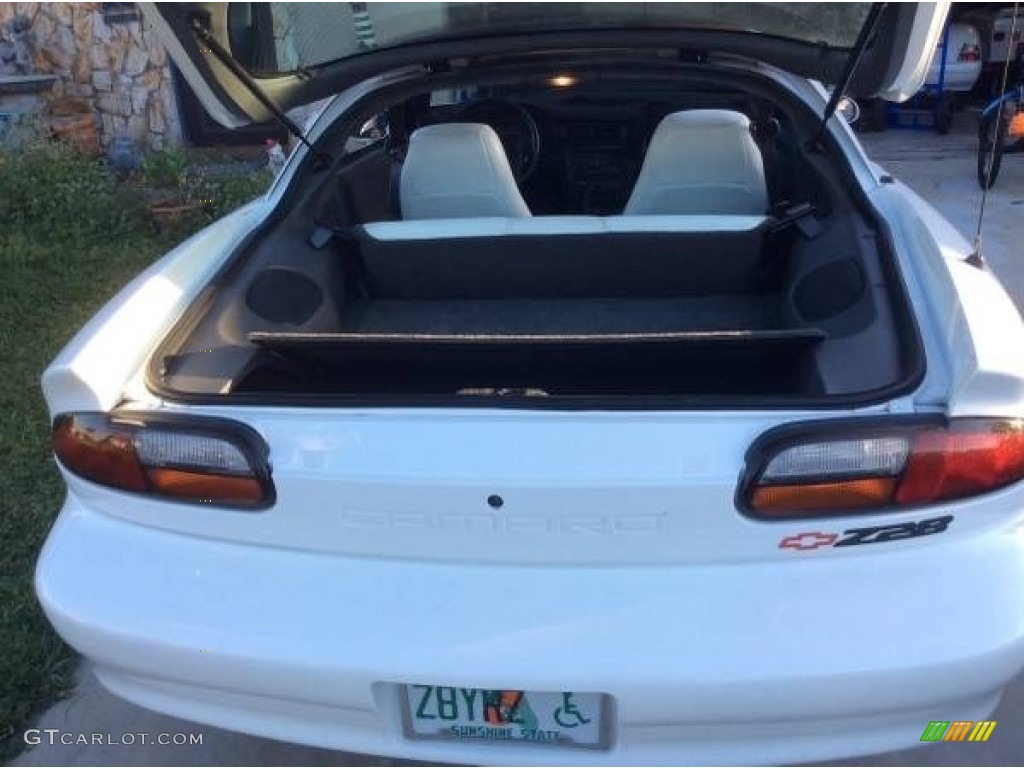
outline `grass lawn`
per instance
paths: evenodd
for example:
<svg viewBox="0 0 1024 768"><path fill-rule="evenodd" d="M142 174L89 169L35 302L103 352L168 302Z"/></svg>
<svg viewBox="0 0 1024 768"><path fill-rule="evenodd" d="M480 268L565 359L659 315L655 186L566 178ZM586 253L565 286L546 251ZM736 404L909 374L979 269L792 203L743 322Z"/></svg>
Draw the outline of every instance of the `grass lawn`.
<svg viewBox="0 0 1024 768"><path fill-rule="evenodd" d="M127 187L97 162L50 144L14 155L0 155L0 349L4 356L0 386L0 577L0 762L5 763L23 747L22 733L40 711L70 689L76 662L75 654L53 633L32 592L32 574L38 552L61 504L64 490L50 450L48 417L38 384L41 371L79 327L134 275L194 229L260 190L253 186L231 198L220 197L221 205L171 231L157 232L137 192Z"/></svg>

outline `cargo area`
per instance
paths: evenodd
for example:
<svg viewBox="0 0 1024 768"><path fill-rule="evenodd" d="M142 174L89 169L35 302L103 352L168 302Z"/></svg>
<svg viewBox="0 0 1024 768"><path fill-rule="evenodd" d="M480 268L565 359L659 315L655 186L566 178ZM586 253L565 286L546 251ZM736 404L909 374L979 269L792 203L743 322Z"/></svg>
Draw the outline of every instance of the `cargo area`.
<svg viewBox="0 0 1024 768"><path fill-rule="evenodd" d="M835 226L808 239L795 226L764 217L659 217L623 222L624 217L567 222L550 219L533 227L561 227L560 234L471 234L474 227L494 228L493 222L471 224L458 238L422 237L403 221L364 226L333 248L317 281L292 268L272 267L257 273L246 296L247 311L264 319L246 332L246 340L260 351L231 386L234 392L526 397L747 396L813 396L837 389L839 360L828 356L828 344L866 335L886 314L877 312L876 297L862 265L864 256L848 247L859 240ZM874 364L859 368L884 385L885 359L897 355L892 338L869 351ZM831 260L813 255L831 244L837 247ZM328 318L314 320L330 302Z"/></svg>
<svg viewBox="0 0 1024 768"><path fill-rule="evenodd" d="M886 233L863 201L854 201L832 154L808 149L799 120L774 101L738 91L711 95L704 87L668 98L665 84L651 85L647 100L629 100L612 79L575 95L535 92L532 85L502 87L503 101L477 95L460 104L406 102L403 133L357 148L334 172L297 194L284 215L241 248L234 262L158 351L150 370L150 386L168 396L210 400L236 397L249 402L391 405L501 405L628 408L821 406L882 400L918 381L924 369L918 337ZM503 122L497 132L478 120L507 116L512 94L533 116L560 137L527 173ZM594 122L611 102L619 105L617 121Z"/></svg>

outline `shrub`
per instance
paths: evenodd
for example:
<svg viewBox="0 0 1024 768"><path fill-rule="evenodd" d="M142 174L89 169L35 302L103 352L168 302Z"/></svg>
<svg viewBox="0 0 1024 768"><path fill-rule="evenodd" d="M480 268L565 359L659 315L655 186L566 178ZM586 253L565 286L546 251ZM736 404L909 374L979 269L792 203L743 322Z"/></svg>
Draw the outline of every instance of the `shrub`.
<svg viewBox="0 0 1024 768"><path fill-rule="evenodd" d="M274 177L267 171L262 169L257 172L204 180L202 194L207 201L205 211L210 221L220 218L265 193Z"/></svg>
<svg viewBox="0 0 1024 768"><path fill-rule="evenodd" d="M0 218L7 232L19 232L37 242L95 243L125 236L146 228L148 224L146 207L139 197L126 188L103 162L58 142L36 142L14 152L0 154Z"/></svg>
<svg viewBox="0 0 1024 768"><path fill-rule="evenodd" d="M186 182L186 174L188 162L185 152L171 148L166 148L145 154L142 158L141 165L141 173L143 182L149 186L170 189L180 189Z"/></svg>
<svg viewBox="0 0 1024 768"><path fill-rule="evenodd" d="M229 213L265 192L274 178L265 168L254 168L249 164L230 165L223 162L210 165L205 153L195 150L165 149L149 153L142 158L141 179L144 196L163 205L177 206L186 209L169 216L159 216L157 226L169 236L182 236L202 227Z"/></svg>

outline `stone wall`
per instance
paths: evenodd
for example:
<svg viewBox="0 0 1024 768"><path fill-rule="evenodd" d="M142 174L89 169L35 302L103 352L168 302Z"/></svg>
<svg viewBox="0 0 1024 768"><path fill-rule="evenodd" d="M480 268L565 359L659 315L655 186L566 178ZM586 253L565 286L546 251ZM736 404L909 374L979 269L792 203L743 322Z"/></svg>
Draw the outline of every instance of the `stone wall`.
<svg viewBox="0 0 1024 768"><path fill-rule="evenodd" d="M53 99L83 101L95 111L101 144L106 148L117 136L127 135L140 147L156 148L181 142L181 129L166 51L147 23L139 18L109 24L100 9L100 3L35 2L0 3L0 24L19 12L32 19L35 36L35 66L37 72L54 74L59 78L51 93Z"/></svg>

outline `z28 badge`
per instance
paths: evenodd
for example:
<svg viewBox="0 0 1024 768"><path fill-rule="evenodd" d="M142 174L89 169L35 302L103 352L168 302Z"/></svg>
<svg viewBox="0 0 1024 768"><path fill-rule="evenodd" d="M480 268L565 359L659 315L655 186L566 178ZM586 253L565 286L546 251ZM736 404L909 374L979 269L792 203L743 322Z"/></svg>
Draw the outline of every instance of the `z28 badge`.
<svg viewBox="0 0 1024 768"><path fill-rule="evenodd" d="M791 549L799 551L815 550L821 547L840 547L889 542L940 533L946 531L953 518L952 514L941 517L890 525L847 529L841 533L816 531L787 536L780 541L778 547L782 549Z"/></svg>

